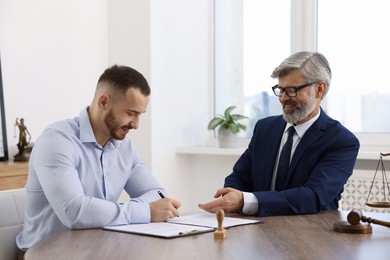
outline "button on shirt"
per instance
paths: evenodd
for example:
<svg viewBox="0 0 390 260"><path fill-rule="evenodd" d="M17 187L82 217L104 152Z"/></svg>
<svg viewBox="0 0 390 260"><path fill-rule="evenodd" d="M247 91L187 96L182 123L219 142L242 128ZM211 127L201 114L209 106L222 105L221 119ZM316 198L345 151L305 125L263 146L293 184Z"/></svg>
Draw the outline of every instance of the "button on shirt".
<svg viewBox="0 0 390 260"><path fill-rule="evenodd" d="M70 229L97 228L109 225L116 225L132 223L146 223L150 221L150 213L149 202L160 199L157 190L163 190L159 184L144 164L139 154L128 138L121 140L112 139L103 147L97 143L91 126L86 108L74 119L61 121L53 124L46 128L35 144L30 158L28 180L26 186L26 207L24 228L18 235L16 241L19 248L27 249L46 236ZM116 202L124 188L132 199L122 204Z"/></svg>

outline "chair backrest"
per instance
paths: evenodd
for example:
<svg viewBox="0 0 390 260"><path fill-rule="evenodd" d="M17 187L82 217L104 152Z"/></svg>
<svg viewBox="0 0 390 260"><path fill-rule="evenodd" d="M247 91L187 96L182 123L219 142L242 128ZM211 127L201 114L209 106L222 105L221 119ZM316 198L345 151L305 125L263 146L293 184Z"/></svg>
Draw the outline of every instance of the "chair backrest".
<svg viewBox="0 0 390 260"><path fill-rule="evenodd" d="M16 240L16 235L20 232L23 226L24 222L25 196L25 189L15 189L11 190L0 191L0 260L9 260L16 259L17 248L15 238Z"/></svg>

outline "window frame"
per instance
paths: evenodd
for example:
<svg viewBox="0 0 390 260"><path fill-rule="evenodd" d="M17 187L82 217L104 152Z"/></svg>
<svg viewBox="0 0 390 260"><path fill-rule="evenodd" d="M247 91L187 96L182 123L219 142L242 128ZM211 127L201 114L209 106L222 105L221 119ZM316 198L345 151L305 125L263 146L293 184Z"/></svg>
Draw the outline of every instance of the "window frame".
<svg viewBox="0 0 390 260"><path fill-rule="evenodd" d="M290 0L291 8L291 25L290 52L293 53L304 50L311 51L317 51L318 21L318 0ZM370 157L378 158L380 152L390 152L390 133L354 133L360 141L361 148L359 154L371 154L368 156L363 156L363 159L374 159ZM215 61L214 57L216 48L213 36L212 39L213 43L211 44L212 48L211 55L212 53L212 69L213 67L212 76L212 86L213 84L212 99L213 105L211 106L213 109L212 113L215 114L216 103L215 90L216 86L215 85ZM250 138L241 138L241 144L247 144ZM212 15L214 20L214 11L215 5L213 5ZM212 33L214 36L215 28L213 27ZM378 153L377 157L374 156Z"/></svg>

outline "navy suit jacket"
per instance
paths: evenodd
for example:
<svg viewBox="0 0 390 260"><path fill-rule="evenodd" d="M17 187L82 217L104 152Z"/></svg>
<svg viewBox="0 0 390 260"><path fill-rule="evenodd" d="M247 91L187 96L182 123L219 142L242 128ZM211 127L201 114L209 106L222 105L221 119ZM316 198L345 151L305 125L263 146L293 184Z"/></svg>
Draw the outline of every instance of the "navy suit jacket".
<svg viewBox="0 0 390 260"><path fill-rule="evenodd" d="M286 123L282 116L274 116L259 120L256 124L252 138L246 150L233 167L233 172L225 180L225 187L231 187L239 190L253 193L258 199L259 216L299 214L308 214L317 213L321 210L336 210L345 184L352 173L360 146L357 138L337 121L332 119L322 109L320 116L307 131L300 141L293 155L289 169L289 176L286 189L281 191L270 191L274 168L282 136Z"/></svg>

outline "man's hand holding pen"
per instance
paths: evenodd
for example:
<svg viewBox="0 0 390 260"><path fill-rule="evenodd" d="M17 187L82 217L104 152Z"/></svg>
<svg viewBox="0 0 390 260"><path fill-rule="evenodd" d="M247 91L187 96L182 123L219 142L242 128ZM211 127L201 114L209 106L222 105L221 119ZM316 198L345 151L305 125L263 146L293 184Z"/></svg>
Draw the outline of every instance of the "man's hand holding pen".
<svg viewBox="0 0 390 260"><path fill-rule="evenodd" d="M167 221L171 218L173 218L180 215L179 214L178 208L181 206L180 202L174 199L170 198L165 198L165 196L159 191L158 193L162 199L149 203L150 207L151 217L151 222L156 222Z"/></svg>

